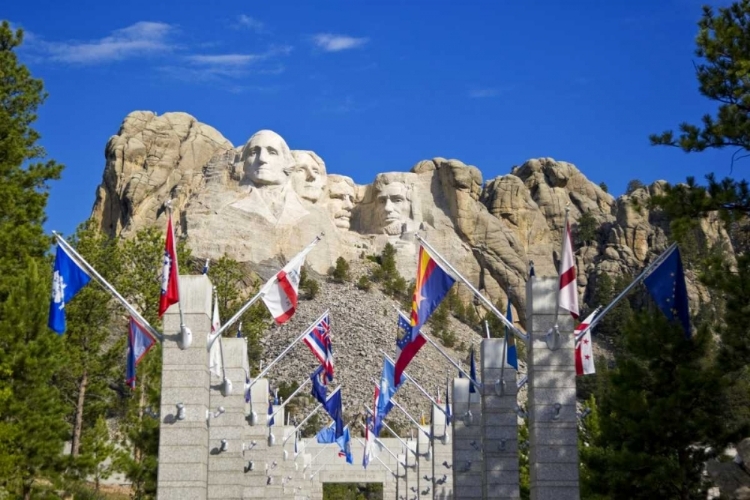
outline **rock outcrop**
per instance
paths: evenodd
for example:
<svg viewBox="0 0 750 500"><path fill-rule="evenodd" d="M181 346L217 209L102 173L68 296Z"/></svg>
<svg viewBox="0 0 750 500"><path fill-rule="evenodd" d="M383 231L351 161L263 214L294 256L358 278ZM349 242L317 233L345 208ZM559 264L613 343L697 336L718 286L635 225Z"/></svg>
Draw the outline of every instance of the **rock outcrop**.
<svg viewBox="0 0 750 500"><path fill-rule="evenodd" d="M317 273L325 274L340 255L350 261L362 254L377 254L387 242L396 246L399 271L408 279L414 274L417 231L440 252L467 278L494 300L509 296L523 323L525 308L524 284L532 261L538 275L555 275L566 208L573 227L583 212L590 213L599 225L598 241L576 247L579 293L590 298L592 281L599 272L614 275L635 274L668 246L668 223L660 212L647 209L649 198L663 190L660 181L616 199L586 178L573 164L548 158L531 159L504 175L484 182L480 169L453 159L436 158L421 161L408 170L378 174L371 185L357 185L348 177L327 173L325 162L311 150L292 151L276 132L258 131L246 144L235 147L218 132L185 113L167 113L159 117L150 112L132 112L106 146L106 166L91 215L109 235L127 235L143 227L163 223L163 202L172 199L177 229L197 258L218 258L224 255L253 264L264 277L322 232L326 235L306 261ZM707 218L701 224L704 241L731 249L730 241L718 221ZM709 300L705 291L691 281L688 292L694 302ZM468 300L470 292L459 286L460 295Z"/></svg>

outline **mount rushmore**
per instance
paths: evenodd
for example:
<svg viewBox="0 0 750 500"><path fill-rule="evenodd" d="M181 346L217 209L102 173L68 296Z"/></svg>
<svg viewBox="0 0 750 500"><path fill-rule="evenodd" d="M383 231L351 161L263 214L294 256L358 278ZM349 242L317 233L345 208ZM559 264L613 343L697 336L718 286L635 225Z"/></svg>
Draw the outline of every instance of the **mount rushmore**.
<svg viewBox="0 0 750 500"><path fill-rule="evenodd" d="M326 235L305 261L315 271L324 275L340 256L350 260L380 252L387 242L396 246L399 270L408 280L414 275L417 231L492 300L508 295L523 324L525 305L525 283L532 260L538 275L555 275L566 205L573 227L583 212L590 212L599 226L597 241L576 249L579 292L586 299L599 272L615 275L634 274L668 246L668 222L660 212L647 209L648 198L659 192L663 183L655 182L616 199L584 176L573 164L548 158L529 159L506 174L484 181L480 169L455 159L435 158L423 160L410 167L395 160L387 172L377 174L371 184L359 185L346 176L329 173L325 161L310 149L293 150L278 132L262 129L251 134L247 142L235 147L216 130L183 112L157 114L140 111L130 113L106 146L103 179L97 190L92 216L106 234L126 237L144 226L164 225L164 202L172 199L178 236L184 239L195 257L217 259L224 255L252 264L264 278L310 242L320 232ZM702 236L714 244L732 246L718 219L706 218L701 222ZM692 302L708 300L705 290L691 281L688 287Z"/></svg>

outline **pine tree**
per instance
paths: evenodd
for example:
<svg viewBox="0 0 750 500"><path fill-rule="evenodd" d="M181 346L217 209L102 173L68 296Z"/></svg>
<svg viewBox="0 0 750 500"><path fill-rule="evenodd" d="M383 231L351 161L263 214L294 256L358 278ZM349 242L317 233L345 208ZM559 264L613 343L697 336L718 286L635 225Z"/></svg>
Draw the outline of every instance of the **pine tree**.
<svg viewBox="0 0 750 500"><path fill-rule="evenodd" d="M58 372L66 362L62 339L47 328L52 262L46 256L50 242L43 229L49 182L60 177L62 166L53 161L39 162L46 156L43 147L38 143L40 135L32 126L37 117L37 111L46 98L42 81L32 77L27 67L19 62L16 50L24 42L21 29L13 31L7 21L0 23L0 265L3 271L0 275L0 495L26 499L31 498L34 480L52 477L61 470L61 455L63 444L69 432L61 393L56 384Z"/></svg>
<svg viewBox="0 0 750 500"><path fill-rule="evenodd" d="M721 430L719 378L710 360L711 332L705 325L700 325L692 338L686 339L680 326L671 323L658 311L636 315L623 330L623 351L614 370L600 374L604 379L597 395L601 433L594 440L590 449L582 456L586 473L582 477L586 482L583 489L592 493L591 498L624 499L630 500L664 498L687 500L705 499L707 486L703 474L703 464L708 456L707 447L715 444Z"/></svg>

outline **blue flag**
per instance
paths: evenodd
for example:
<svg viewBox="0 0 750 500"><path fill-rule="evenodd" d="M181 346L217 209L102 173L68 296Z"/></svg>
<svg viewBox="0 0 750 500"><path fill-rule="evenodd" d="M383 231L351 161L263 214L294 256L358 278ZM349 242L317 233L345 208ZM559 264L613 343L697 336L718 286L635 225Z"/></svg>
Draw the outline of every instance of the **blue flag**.
<svg viewBox="0 0 750 500"><path fill-rule="evenodd" d="M452 413L449 398L449 388L447 383L446 387L445 408L446 418L446 422L449 426L451 423L452 417Z"/></svg>
<svg viewBox="0 0 750 500"><path fill-rule="evenodd" d="M324 368L321 364L310 376L312 383L312 388L311 393L314 398L319 402L325 405L327 397L327 387L320 381L320 377L323 372Z"/></svg>
<svg viewBox="0 0 750 500"><path fill-rule="evenodd" d="M339 446L340 449L339 454L340 457L345 457L348 464L353 464L353 459L351 451L350 434L348 425L343 430L342 436L336 438L336 442Z"/></svg>
<svg viewBox="0 0 750 500"><path fill-rule="evenodd" d="M343 410L342 407L341 390L339 388L327 398L324 404L326 410L335 423L335 435L336 439L340 438L344 432Z"/></svg>
<svg viewBox="0 0 750 500"><path fill-rule="evenodd" d="M388 358L384 358L377 398L374 409L375 413L375 417L374 432L377 437L382 427L382 422L393 407L391 399L406 380L405 376L402 374L398 385L394 387L392 383L394 379L394 373L395 369L394 365Z"/></svg>
<svg viewBox="0 0 750 500"><path fill-rule="evenodd" d="M336 441L335 435L335 431L334 427L335 423L330 423L332 424L320 430L316 435L316 441L321 444L328 444L332 443Z"/></svg>
<svg viewBox="0 0 750 500"><path fill-rule="evenodd" d="M515 341L515 336L506 325L505 330L505 335L507 354L506 362L517 370L518 370L518 366L517 351ZM512 308L510 300L508 297L507 312L506 317L511 324L513 323Z"/></svg>
<svg viewBox="0 0 750 500"><path fill-rule="evenodd" d="M236 333L236 338L242 338L242 323L240 320L238 327L237 334Z"/></svg>
<svg viewBox="0 0 750 500"><path fill-rule="evenodd" d="M655 302L668 319L673 320L677 319L680 323L687 338L691 337L690 321L688 299L684 273L679 250L676 246L668 257L643 281L645 285Z"/></svg>
<svg viewBox="0 0 750 500"><path fill-rule="evenodd" d="M58 244L56 254L52 286L52 295L50 304L48 324L48 327L59 334L64 334L66 327L65 306L91 279L90 275L70 256L62 245Z"/></svg>
<svg viewBox="0 0 750 500"><path fill-rule="evenodd" d="M209 258L208 260L207 258L202 271L202 274L206 275L208 273L209 269Z"/></svg>
<svg viewBox="0 0 750 500"><path fill-rule="evenodd" d="M475 361L474 350L472 347L470 358L470 375L471 379L475 381L477 380L476 373L476 366ZM474 383L470 381L470 386L469 393L476 393L476 388Z"/></svg>
<svg viewBox="0 0 750 500"><path fill-rule="evenodd" d="M137 365L149 350L156 344L156 340L148 330L131 317L130 319L127 346L126 384L134 390L136 383L136 369Z"/></svg>
<svg viewBox="0 0 750 500"><path fill-rule="evenodd" d="M268 424L266 425L270 426L274 425L275 421L275 417L270 417L273 413L273 399L269 393L268 413L269 417Z"/></svg>

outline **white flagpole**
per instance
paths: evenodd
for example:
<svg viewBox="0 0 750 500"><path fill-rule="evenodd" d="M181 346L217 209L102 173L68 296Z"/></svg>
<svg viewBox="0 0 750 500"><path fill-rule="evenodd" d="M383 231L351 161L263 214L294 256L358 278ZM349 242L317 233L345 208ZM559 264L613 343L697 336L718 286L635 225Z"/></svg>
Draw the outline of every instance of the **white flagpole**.
<svg viewBox="0 0 750 500"><path fill-rule="evenodd" d="M288 396L286 400L281 404L277 410L272 413L269 417L269 419L273 418L276 414L282 410L292 399L294 397L306 386L309 381L310 383L310 378L308 377L292 394Z"/></svg>
<svg viewBox="0 0 750 500"><path fill-rule="evenodd" d="M416 456L418 457L416 450L411 449L405 441L390 427L388 425L384 420L379 421L401 442L404 446ZM374 412L368 407L364 405L365 409L372 415L374 416Z"/></svg>
<svg viewBox="0 0 750 500"><path fill-rule="evenodd" d="M258 380L262 378L270 369L288 353L294 345L305 337L323 318L323 317L329 313L329 310L327 310L322 314L301 334L286 348L256 377L250 382L250 388Z"/></svg>
<svg viewBox="0 0 750 500"><path fill-rule="evenodd" d="M392 396L389 400L391 402L405 414L429 439L431 439L431 435L419 427L421 424L414 419ZM379 385L375 380L371 378L371 382L377 387L379 387Z"/></svg>
<svg viewBox="0 0 750 500"><path fill-rule="evenodd" d="M291 434L288 435L284 438L283 443L284 445L288 440L289 438L296 434L297 431L321 408L323 407L323 403L318 403L320 404L305 417L300 424L295 427Z"/></svg>
<svg viewBox="0 0 750 500"><path fill-rule="evenodd" d="M402 375L409 381L428 399L435 405L445 414L447 415L444 409L440 407L440 406L430 394L420 385L404 370ZM382 350L379 351L390 361L395 364L395 362Z"/></svg>
<svg viewBox="0 0 750 500"><path fill-rule="evenodd" d="M406 468L406 464L403 462L401 462L395 454L376 436L374 436L374 440L384 449L401 465ZM360 425L364 428L365 426L360 421Z"/></svg>
<svg viewBox="0 0 750 500"><path fill-rule="evenodd" d="M223 325L218 333L222 333L239 319L246 310L250 307L260 298L264 295L264 287L268 283L267 281L257 294L253 297L229 320ZM315 237L316 238L288 262L292 262L301 255L305 255L321 240L325 233L322 233Z"/></svg>
<svg viewBox="0 0 750 500"><path fill-rule="evenodd" d="M215 339L228 329L228 327L238 320L246 310L250 307L259 299L263 296L263 292L259 292L249 300L233 317L218 330L217 334L210 342L208 346L210 348Z"/></svg>
<svg viewBox="0 0 750 500"><path fill-rule="evenodd" d="M378 460L391 474L395 476L395 474L392 469L391 469L376 455L372 454L372 456ZM366 445L360 438L356 437L355 438L359 443L365 447L366 447Z"/></svg>
<svg viewBox="0 0 750 500"><path fill-rule="evenodd" d="M461 368L453 359L428 336L424 332L420 331L419 335L421 335L450 363L468 378L478 387L481 387L481 384L472 378L465 372ZM394 307L399 314L402 314L395 305Z"/></svg>
<svg viewBox="0 0 750 500"><path fill-rule="evenodd" d="M443 257L420 235L417 233L415 237L422 244L433 254L440 259L445 266L471 290L475 297L482 301L485 306L492 312L507 326L511 329L517 337L524 341L528 341L528 335L522 332L507 320L502 313L500 313L494 305L485 297Z"/></svg>
<svg viewBox="0 0 750 500"><path fill-rule="evenodd" d="M151 334L158 340L163 343L163 335L147 322L124 297L95 270L62 236L55 231L51 231L60 245L73 256L73 258L93 276L100 284L104 288L113 295L138 322L148 329Z"/></svg>
<svg viewBox="0 0 750 500"><path fill-rule="evenodd" d="M633 280L628 286L599 313L586 329L576 336L576 340L582 337L587 331L592 330L595 325L613 308L625 297L630 290L642 282L662 263L668 258L672 251L678 246L676 242L670 245L667 249L642 271L640 275Z"/></svg>

